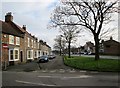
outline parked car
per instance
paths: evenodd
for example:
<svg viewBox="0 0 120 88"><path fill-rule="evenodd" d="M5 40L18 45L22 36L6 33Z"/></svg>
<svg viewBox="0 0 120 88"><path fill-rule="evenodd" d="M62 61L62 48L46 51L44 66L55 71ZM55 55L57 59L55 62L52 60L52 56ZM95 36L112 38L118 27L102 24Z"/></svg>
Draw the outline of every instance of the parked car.
<svg viewBox="0 0 120 88"><path fill-rule="evenodd" d="M57 56L54 55L48 55L48 59L53 59Z"/></svg>
<svg viewBox="0 0 120 88"><path fill-rule="evenodd" d="M48 61L48 56L40 56L42 57L38 57L38 63L44 62L48 62L49 60Z"/></svg>
<svg viewBox="0 0 120 88"><path fill-rule="evenodd" d="M84 52L84 55L88 55L88 52Z"/></svg>

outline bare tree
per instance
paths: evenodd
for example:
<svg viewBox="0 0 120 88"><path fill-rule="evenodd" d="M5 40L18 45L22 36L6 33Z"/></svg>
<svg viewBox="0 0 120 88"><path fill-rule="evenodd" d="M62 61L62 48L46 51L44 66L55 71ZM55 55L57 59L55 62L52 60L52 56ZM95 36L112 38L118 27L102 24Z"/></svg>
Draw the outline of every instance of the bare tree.
<svg viewBox="0 0 120 88"><path fill-rule="evenodd" d="M51 22L52 22L54 27L57 27L61 25L72 26L74 26L75 25L84 27L84 29L89 31L93 34L95 43L95 60L98 60L99 58L99 44L101 31L103 27L103 24L111 22L111 13L114 13L116 10L116 6L115 8L117 1L107 0L108 1L102 0L80 0L82 1L78 0L62 0L60 5L56 7L56 10L55 8L53 15L52 13ZM72 19L72 23L68 20L71 19Z"/></svg>
<svg viewBox="0 0 120 88"><path fill-rule="evenodd" d="M60 55L60 57L63 52L64 54L64 48L65 50L66 43L64 39L63 40L61 35L57 35L59 36L56 36L55 40L54 38L55 42L54 47L55 49L59 49Z"/></svg>
<svg viewBox="0 0 120 88"><path fill-rule="evenodd" d="M79 30L77 26L69 25L61 25L63 26L58 26L60 27L60 31L62 34L63 39L65 39L65 40L68 45L68 53L69 59L71 56L71 52L70 54L71 50L71 43L75 41L76 41L76 36L77 38L80 31L80 28Z"/></svg>

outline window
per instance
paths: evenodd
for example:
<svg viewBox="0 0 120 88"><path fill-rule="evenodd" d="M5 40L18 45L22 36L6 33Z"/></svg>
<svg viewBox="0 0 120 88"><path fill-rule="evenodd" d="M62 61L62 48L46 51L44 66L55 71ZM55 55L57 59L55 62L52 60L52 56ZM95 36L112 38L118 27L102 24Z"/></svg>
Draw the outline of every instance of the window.
<svg viewBox="0 0 120 88"><path fill-rule="evenodd" d="M33 40L31 40L32 46L33 49Z"/></svg>
<svg viewBox="0 0 120 88"><path fill-rule="evenodd" d="M13 54L13 50L10 50L10 60L13 60L14 59Z"/></svg>
<svg viewBox="0 0 120 88"><path fill-rule="evenodd" d="M39 41L38 43L38 50L39 48Z"/></svg>
<svg viewBox="0 0 120 88"><path fill-rule="evenodd" d="M18 50L15 50L15 59L18 59Z"/></svg>
<svg viewBox="0 0 120 88"><path fill-rule="evenodd" d="M9 44L14 44L14 36L10 35L9 36Z"/></svg>
<svg viewBox="0 0 120 88"><path fill-rule="evenodd" d="M36 48L36 42L34 40L34 48Z"/></svg>
<svg viewBox="0 0 120 88"><path fill-rule="evenodd" d="M37 52L35 50L35 57L37 57Z"/></svg>
<svg viewBox="0 0 120 88"><path fill-rule="evenodd" d="M10 49L9 52L9 60L11 61L15 61L19 60L19 49Z"/></svg>
<svg viewBox="0 0 120 88"><path fill-rule="evenodd" d="M40 57L40 50L38 53Z"/></svg>
<svg viewBox="0 0 120 88"><path fill-rule="evenodd" d="M44 56L44 51L43 54Z"/></svg>
<svg viewBox="0 0 120 88"><path fill-rule="evenodd" d="M31 53L32 52L28 51L28 58L31 58Z"/></svg>
<svg viewBox="0 0 120 88"><path fill-rule="evenodd" d="M20 45L20 38L18 37L16 37L16 45Z"/></svg>
<svg viewBox="0 0 120 88"><path fill-rule="evenodd" d="M33 50L28 50L27 53L27 59L33 59Z"/></svg>
<svg viewBox="0 0 120 88"><path fill-rule="evenodd" d="M30 47L30 38L28 38L28 47Z"/></svg>

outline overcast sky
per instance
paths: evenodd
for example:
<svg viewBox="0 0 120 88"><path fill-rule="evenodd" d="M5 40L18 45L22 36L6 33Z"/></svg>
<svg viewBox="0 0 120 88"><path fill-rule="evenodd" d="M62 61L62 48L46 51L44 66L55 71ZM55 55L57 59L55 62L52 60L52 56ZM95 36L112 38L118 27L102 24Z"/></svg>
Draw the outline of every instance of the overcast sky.
<svg viewBox="0 0 120 88"><path fill-rule="evenodd" d="M54 8L55 8L56 5L58 5L58 0L18 0L20 1L16 0L2 0L2 16L0 16L0 20L1 19L4 21L5 14L8 12L12 12L14 19L13 17L14 22L22 27L22 25L26 25L27 27L27 31L33 35L34 35L39 38L37 39L43 39L41 40L48 42L46 43L52 47L53 47L54 43L54 39L59 33L59 31L54 29L47 29L47 26L50 20L51 13L52 13ZM84 43L88 41L93 41L93 37L86 32L85 32L80 35L85 35L80 37L79 37L77 42L74 44L77 46L86 44ZM109 27L113 27L113 26L117 27L118 24L117 20L115 22L110 24ZM118 35L116 34L119 32L115 31L115 35L113 35L113 39L117 40ZM117 19L117 16L116 14L116 17L113 18Z"/></svg>

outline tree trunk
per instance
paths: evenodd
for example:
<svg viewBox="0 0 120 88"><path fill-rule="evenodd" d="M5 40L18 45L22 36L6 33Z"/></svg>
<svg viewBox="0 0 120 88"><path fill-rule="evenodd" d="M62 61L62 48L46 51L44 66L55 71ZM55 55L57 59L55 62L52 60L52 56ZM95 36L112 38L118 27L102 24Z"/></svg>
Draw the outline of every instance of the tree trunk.
<svg viewBox="0 0 120 88"><path fill-rule="evenodd" d="M61 55L61 47L60 49L60 57Z"/></svg>
<svg viewBox="0 0 120 88"><path fill-rule="evenodd" d="M95 60L99 60L99 41L98 36L95 35L94 37L95 43Z"/></svg>
<svg viewBox="0 0 120 88"><path fill-rule="evenodd" d="M71 42L69 40L68 47L68 56L70 59L71 55L70 53L71 49L70 51L70 46Z"/></svg>

